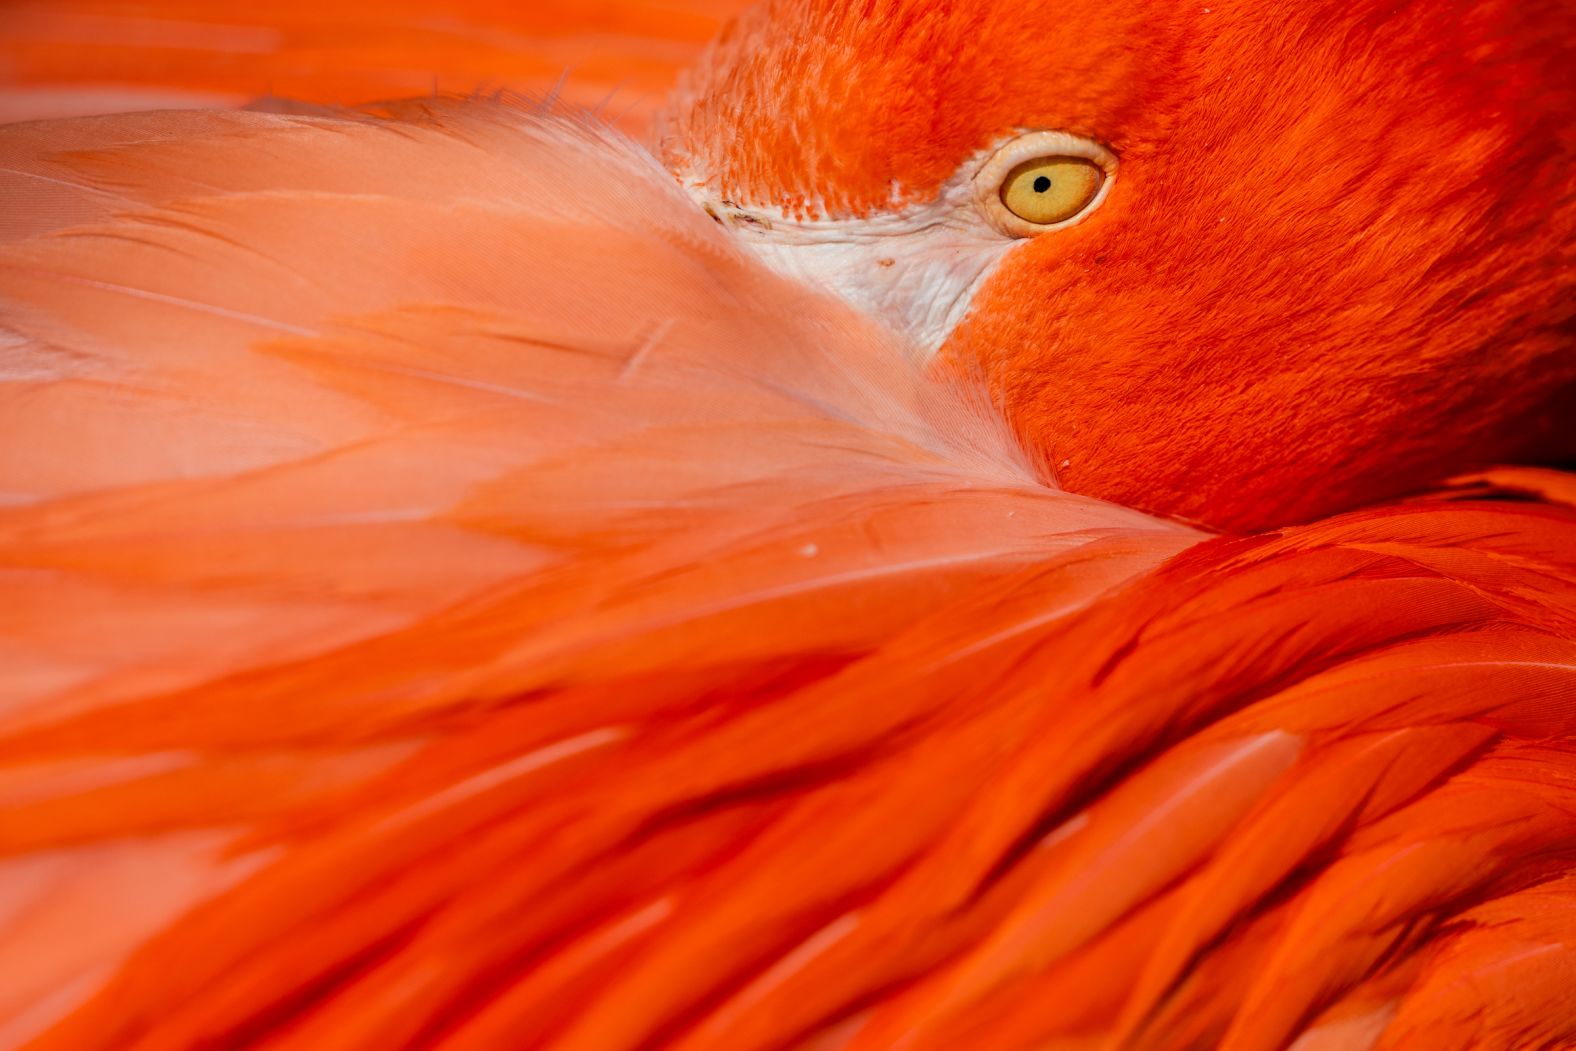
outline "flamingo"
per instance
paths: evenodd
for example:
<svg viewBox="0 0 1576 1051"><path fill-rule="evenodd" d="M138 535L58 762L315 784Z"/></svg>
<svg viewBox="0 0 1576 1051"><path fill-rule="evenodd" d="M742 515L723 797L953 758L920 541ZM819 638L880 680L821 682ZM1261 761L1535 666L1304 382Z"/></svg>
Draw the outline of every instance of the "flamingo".
<svg viewBox="0 0 1576 1051"><path fill-rule="evenodd" d="M338 112L160 111L13 125L0 132L10 207L0 224L3 725L0 729L0 1045L41 1049L333 1048L774 1049L1526 1049L1576 1044L1576 483L1553 465L1569 454L1572 197L1567 40L1543 28L1568 8L1476 0L1447 25L1424 3L1145 11L881 2L862 9L792 0L744 16L681 88L657 156L591 117L512 99L422 99Z"/></svg>

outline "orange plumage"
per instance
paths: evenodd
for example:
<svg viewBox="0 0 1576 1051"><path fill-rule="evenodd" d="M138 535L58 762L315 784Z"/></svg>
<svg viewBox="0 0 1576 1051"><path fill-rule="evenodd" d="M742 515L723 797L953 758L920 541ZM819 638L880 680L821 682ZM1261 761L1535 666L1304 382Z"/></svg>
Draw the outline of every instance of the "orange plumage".
<svg viewBox="0 0 1576 1051"><path fill-rule="evenodd" d="M606 118L644 129L678 71L692 60L721 24L743 6L742 0L530 0L449 0L440 6L420 0L321 3L313 0L228 0L221 4L192 0L9 0L0 11L0 120L21 120L118 110L237 105L265 101L340 105L442 92L555 91L579 106L604 107Z"/></svg>
<svg viewBox="0 0 1576 1051"><path fill-rule="evenodd" d="M927 70L963 124L1048 124L1099 137L1122 156L1108 203L1076 228L1013 243L929 368L890 327L757 261L759 237L791 237L812 203L831 222L926 204L879 197L891 163L936 179L980 146L963 127L856 134L812 92L769 103L769 86L912 75L858 35L881 28L782 2L725 36L668 126L668 160L682 169L708 147L719 187L681 187L637 145L577 114L504 100L423 100L309 113L157 112L0 128L7 211L0 221L0 676L7 704L0 734L0 1046L70 1051L289 1047L638 1049L1518 1049L1575 1045L1576 485L1557 469L1474 467L1500 456L1556 457L1572 435L1553 411L1569 393L1569 199L1535 189L1569 177L1541 158L1506 215L1544 208L1544 224L1473 232L1378 149L1386 205L1352 191L1389 245L1373 302L1317 333L1257 282L1221 283L1247 261L1306 287L1311 312L1350 262L1234 233L1207 259L1156 232L1151 192L1181 210L1145 121L1182 121L1190 95L1143 81L1149 47L1207 56L1168 75L1207 79L1242 37L1202 35L1190 10L1159 16L1091 10L1062 115L1012 116L945 80L981 81L981 57ZM1560 48L1489 0L1449 32L1514 50L1506 107L1538 83L1558 101ZM1191 355L1248 354L1228 324L1256 304L1285 354L1238 365L1289 398L1262 414ZM1206 94L1221 129L1259 135L1258 185L1279 188L1304 126L1259 123L1241 96ZM1478 247L1501 271L1495 295L1407 301L1419 273ZM1164 349L1197 386L1191 411L1168 420L1135 366ZM1151 272L1166 258L1197 278L1167 290L1196 332L1153 343ZM946 7L920 38L963 43L1010 25L1005 6ZM736 232L768 184L795 189L765 233ZM1299 27L1345 56L1363 12ZM1539 96L1496 126L1515 151L1532 149L1514 128L1557 104ZM1434 320L1448 327L1434 361L1396 334ZM1304 212L1258 208L1266 234L1295 234ZM1405 79L1376 120L1436 97ZM1352 85L1308 74L1303 89L1334 108ZM1154 511L1257 530L1218 535ZM1100 333L1109 373L1078 355ZM1303 451L1299 420L1329 439Z"/></svg>
<svg viewBox="0 0 1576 1051"><path fill-rule="evenodd" d="M1575 160L1576 36L1543 29L1576 24L1570 0L1483 0L1447 17L1438 3L1115 4L1085 0L1049 4L780 1L756 8L699 71L665 144L667 158L730 202L857 217L933 196L963 159L1017 128L1057 128L1098 139L1121 156L1116 191L1084 224L1025 244L974 293L974 310L941 349L941 357L984 376L1017 431L1057 469L1062 485L1147 509L1241 530L1327 515L1500 461L1553 463L1576 455L1576 355L1570 352L1576 317L1576 202L1569 173Z"/></svg>

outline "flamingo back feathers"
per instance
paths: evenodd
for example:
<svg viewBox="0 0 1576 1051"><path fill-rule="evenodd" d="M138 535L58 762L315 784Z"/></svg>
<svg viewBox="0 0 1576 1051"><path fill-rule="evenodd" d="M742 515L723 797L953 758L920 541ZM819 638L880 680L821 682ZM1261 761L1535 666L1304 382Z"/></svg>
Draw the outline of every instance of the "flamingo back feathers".
<svg viewBox="0 0 1576 1051"><path fill-rule="evenodd" d="M580 107L605 106L608 117L642 129L676 77L721 25L744 5L738 0L664 0L660 3L583 4L574 0L538 0L526 4L489 0L463 0L436 8L422 0L324 5L296 0L227 3L221 7L192 0L69 0L10 2L0 28L0 121L175 108L235 106L262 100L271 107L285 100L328 105L360 104L380 98L509 90L539 94L555 92Z"/></svg>

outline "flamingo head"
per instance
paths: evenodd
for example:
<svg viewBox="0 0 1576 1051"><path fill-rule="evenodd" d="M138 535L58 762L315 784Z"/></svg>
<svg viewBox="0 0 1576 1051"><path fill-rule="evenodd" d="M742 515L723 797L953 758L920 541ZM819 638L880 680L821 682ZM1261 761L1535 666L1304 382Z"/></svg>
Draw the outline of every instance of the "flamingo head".
<svg viewBox="0 0 1576 1051"><path fill-rule="evenodd" d="M1490 462L1570 456L1576 375L1576 266L1576 38L1549 28L1570 23L1571 0L1474 0L1449 6L1417 0L1161 0L1157 3L888 0L772 0L729 28L682 91L663 140L666 162L706 209L773 267L830 290L891 323L928 367L981 377L1019 435L1067 488L1224 528L1266 528L1395 495Z"/></svg>

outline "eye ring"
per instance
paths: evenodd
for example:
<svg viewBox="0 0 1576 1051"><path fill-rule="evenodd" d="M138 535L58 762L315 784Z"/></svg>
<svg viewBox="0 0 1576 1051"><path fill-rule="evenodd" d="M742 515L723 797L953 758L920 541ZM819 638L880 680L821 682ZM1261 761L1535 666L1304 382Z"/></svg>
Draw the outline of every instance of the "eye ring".
<svg viewBox="0 0 1576 1051"><path fill-rule="evenodd" d="M1110 192L1118 167L1117 155L1100 144L1063 131L1044 130L1024 132L998 147L982 165L973 179L975 202L989 222L1002 233L1015 238L1031 237L1076 225L1095 211ZM1004 199L1004 189L1009 178L1032 162L1041 159L1051 163L1063 160L1088 162L1098 167L1102 179L1090 197L1074 212L1053 222L1033 222L1010 209Z"/></svg>

